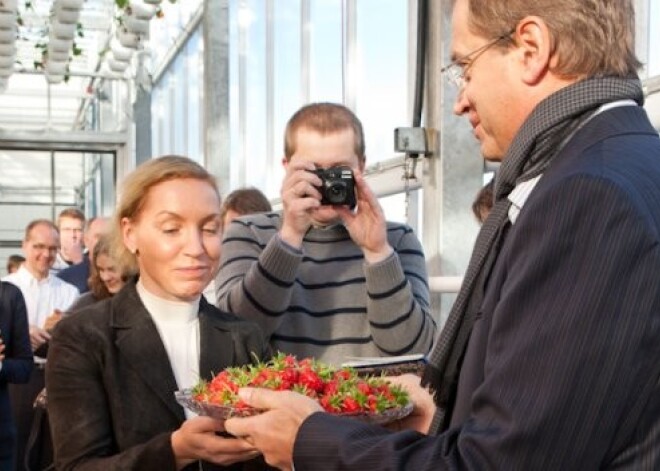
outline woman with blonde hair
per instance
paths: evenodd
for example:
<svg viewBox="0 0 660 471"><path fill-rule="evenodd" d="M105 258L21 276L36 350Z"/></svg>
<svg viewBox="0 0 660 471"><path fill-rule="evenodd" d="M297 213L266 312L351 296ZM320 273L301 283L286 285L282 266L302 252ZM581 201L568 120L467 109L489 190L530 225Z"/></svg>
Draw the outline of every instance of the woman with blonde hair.
<svg viewBox="0 0 660 471"><path fill-rule="evenodd" d="M197 417L175 402L174 391L194 386L200 377L206 379L229 366L246 364L266 355L267 345L257 326L218 309L206 302L201 293L216 271L220 253L220 198L214 178L198 164L184 157L167 156L145 162L125 179L113 223L113 243L121 269L140 273L117 294L62 320L53 335L46 374L49 399L49 408L56 469L211 469L216 465L236 465L231 469L244 469L243 462L259 455L252 445L240 439L223 437L224 423L209 417ZM250 469L260 465L250 462Z"/></svg>
<svg viewBox="0 0 660 471"><path fill-rule="evenodd" d="M73 304L68 311L74 312L102 300L113 296L122 288L131 275L128 269L120 269L111 252L111 239L109 234L103 234L94 247L91 258L90 275L88 282L90 289L87 293L83 293Z"/></svg>

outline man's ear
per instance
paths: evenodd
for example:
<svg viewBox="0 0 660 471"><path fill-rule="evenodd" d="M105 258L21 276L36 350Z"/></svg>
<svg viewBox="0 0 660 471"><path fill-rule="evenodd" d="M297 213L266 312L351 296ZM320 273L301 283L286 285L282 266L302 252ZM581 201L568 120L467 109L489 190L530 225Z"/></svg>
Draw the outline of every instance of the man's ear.
<svg viewBox="0 0 660 471"><path fill-rule="evenodd" d="M551 60L553 55L553 50L550 32L547 25L544 20L536 16L529 16L522 19L516 27L515 36L516 45L519 51L522 70L521 78L527 84L533 85L539 82L550 69Z"/></svg>
<svg viewBox="0 0 660 471"><path fill-rule="evenodd" d="M121 219L121 228L123 243L131 253L135 253L137 249L136 231L133 222L129 218L125 217Z"/></svg>

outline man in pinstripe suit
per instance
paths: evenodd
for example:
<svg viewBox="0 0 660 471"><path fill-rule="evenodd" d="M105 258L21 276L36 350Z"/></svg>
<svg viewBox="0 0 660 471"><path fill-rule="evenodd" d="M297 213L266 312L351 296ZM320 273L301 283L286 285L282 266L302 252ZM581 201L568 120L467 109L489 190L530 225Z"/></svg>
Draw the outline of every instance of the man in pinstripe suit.
<svg viewBox="0 0 660 471"><path fill-rule="evenodd" d="M468 117L485 158L502 162L495 183L495 204L478 237L461 291L432 353L422 382L432 389L434 396L408 378L399 379L409 385L417 408L404 424L409 429L397 433L319 412L314 402L294 395L247 390L241 394L250 404L272 410L256 418L226 421L227 431L251 439L273 465L299 470L438 470L442 469L551 470L660 470L660 140L642 107L643 96L634 53L632 0L455 0L452 18L452 63L444 69L459 87L454 112Z"/></svg>

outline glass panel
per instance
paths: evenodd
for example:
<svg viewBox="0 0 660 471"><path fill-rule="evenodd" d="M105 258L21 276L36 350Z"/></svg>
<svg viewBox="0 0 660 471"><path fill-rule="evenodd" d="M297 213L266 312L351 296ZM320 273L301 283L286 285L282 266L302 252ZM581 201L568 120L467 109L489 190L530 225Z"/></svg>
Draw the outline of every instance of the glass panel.
<svg viewBox="0 0 660 471"><path fill-rule="evenodd" d="M283 167L280 162L284 154L283 136L286 123L291 116L301 106L301 91L302 93L300 51L301 45L300 24L301 20L300 13L301 4L299 0L292 0L285 2L277 2L274 6L274 92L273 140L273 174L267 183L265 190L267 196L272 198L278 196L284 172Z"/></svg>
<svg viewBox="0 0 660 471"><path fill-rule="evenodd" d="M361 0L356 2L357 14L357 59L355 79L356 113L363 123L366 141L367 164L393 157L393 128L412 125L408 116L408 86L407 79L409 71L408 62L408 0Z"/></svg>
<svg viewBox="0 0 660 471"><path fill-rule="evenodd" d="M342 80L342 17L341 0L315 0L310 2L310 24L308 25L310 32L310 101L328 101L341 103L343 99ZM383 14L379 8L378 15Z"/></svg>

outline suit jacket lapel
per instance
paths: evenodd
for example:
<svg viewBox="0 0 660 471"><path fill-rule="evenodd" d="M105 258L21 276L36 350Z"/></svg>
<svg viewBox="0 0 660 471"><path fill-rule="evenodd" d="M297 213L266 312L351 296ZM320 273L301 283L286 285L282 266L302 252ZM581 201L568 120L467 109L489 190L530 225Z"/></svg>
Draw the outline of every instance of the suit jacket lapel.
<svg viewBox="0 0 660 471"><path fill-rule="evenodd" d="M178 389L168 356L153 320L140 300L133 282L114 297L112 304L112 324L115 331L115 343L127 366L133 369L158 399L182 422L185 418L182 407L175 401L173 392Z"/></svg>
<svg viewBox="0 0 660 471"><path fill-rule="evenodd" d="M227 367L235 365L235 339L233 333L227 329L223 321L203 297L201 298L200 305L200 376L207 380Z"/></svg>

